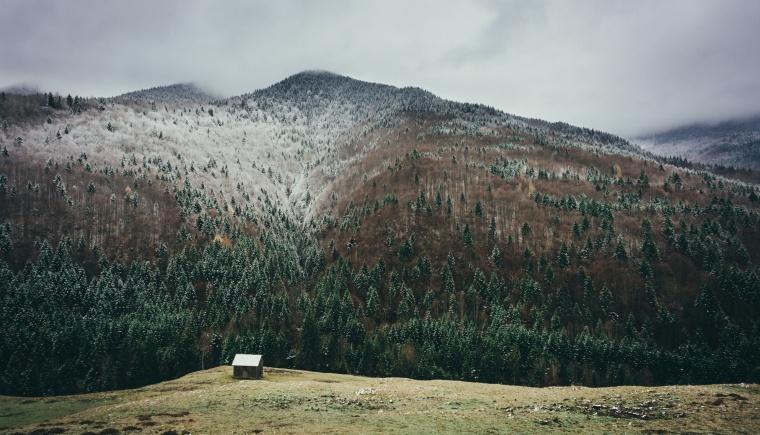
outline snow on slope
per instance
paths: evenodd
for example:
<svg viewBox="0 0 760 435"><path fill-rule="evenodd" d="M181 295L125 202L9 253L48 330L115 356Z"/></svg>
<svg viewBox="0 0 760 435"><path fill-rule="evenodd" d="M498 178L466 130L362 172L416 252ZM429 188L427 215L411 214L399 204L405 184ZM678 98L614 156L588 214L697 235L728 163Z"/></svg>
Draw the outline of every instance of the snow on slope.
<svg viewBox="0 0 760 435"><path fill-rule="evenodd" d="M57 160L86 153L94 169L122 168L142 176L160 177L177 185L190 185L228 207L232 200L251 211L274 205L303 222L316 216L318 205L332 194L331 183L380 143L387 143L390 132L417 111L441 115L442 125L434 128L471 135L496 134L499 127L536 133L550 131L560 133L569 146L594 146L596 151L621 153L637 151L617 138L570 126L531 122L484 106L447 101L418 88L401 88L365 82L326 72L311 71L297 74L267 88L249 94L209 103L196 102L182 97L189 88L180 85L137 92L102 101L98 109L93 108L77 115L57 111L50 122L20 126L14 125L2 141L10 146L10 138L23 137L23 148L44 160ZM157 102L161 95L171 96L174 100Z"/></svg>
<svg viewBox="0 0 760 435"><path fill-rule="evenodd" d="M728 121L717 124L697 124L678 128L648 136L642 136L631 140L644 149L653 153L665 156L680 156L692 161L747 168L760 169L760 116L741 121Z"/></svg>

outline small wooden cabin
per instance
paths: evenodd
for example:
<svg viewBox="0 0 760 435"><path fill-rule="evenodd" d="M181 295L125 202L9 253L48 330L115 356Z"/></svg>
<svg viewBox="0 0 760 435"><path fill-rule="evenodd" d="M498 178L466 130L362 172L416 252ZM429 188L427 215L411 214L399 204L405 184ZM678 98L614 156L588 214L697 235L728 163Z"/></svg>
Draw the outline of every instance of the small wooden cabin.
<svg viewBox="0 0 760 435"><path fill-rule="evenodd" d="M233 378L240 379L260 379L263 375L263 363L261 355L241 354L236 354L232 364L233 366Z"/></svg>

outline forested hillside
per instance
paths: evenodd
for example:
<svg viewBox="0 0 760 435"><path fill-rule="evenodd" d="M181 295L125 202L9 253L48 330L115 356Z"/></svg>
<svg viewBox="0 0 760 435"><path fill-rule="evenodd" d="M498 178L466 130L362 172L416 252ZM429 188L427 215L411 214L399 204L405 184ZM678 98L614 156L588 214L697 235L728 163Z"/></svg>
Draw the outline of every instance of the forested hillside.
<svg viewBox="0 0 760 435"><path fill-rule="evenodd" d="M760 381L760 274L758 186L697 169L681 159L660 159L610 134L511 116L485 106L447 102L419 89L370 84L323 72L306 72L254 93L212 103L115 99L89 100L52 95L0 95L0 220L0 393L22 395L57 394L140 386L231 361L236 352L263 353L267 365L380 376L459 379L527 385L607 385Z"/></svg>
<svg viewBox="0 0 760 435"><path fill-rule="evenodd" d="M196 85L191 83L185 83L158 87L126 93L115 98L122 100L133 100L162 101L187 102L200 103L209 103L218 99L205 91Z"/></svg>

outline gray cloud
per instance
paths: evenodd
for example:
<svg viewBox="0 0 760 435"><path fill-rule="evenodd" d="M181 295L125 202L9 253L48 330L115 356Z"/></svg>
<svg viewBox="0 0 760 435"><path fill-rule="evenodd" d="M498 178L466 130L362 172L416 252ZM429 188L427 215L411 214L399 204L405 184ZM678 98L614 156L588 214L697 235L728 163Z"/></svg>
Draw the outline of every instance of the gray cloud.
<svg viewBox="0 0 760 435"><path fill-rule="evenodd" d="M648 132L684 123L721 120L760 112L760 2L749 0L716 1L698 0L651 1L480 1L358 2L339 0L320 1L131 1L73 0L69 1L5 0L0 18L0 86L21 82L36 82L44 89L83 95L109 96L133 90L191 80L227 96L249 92L306 69L324 69L361 79L403 86L420 86L445 98L487 104L514 114L576 124L626 135Z"/></svg>

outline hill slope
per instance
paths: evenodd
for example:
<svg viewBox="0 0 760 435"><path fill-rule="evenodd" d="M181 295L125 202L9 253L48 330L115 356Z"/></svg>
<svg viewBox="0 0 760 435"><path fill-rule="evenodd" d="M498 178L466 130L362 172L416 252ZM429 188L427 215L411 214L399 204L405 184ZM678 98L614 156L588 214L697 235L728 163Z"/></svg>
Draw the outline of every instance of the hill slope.
<svg viewBox="0 0 760 435"><path fill-rule="evenodd" d="M208 93L193 83L183 83L147 89L126 93L116 97L117 100L129 100L166 101L180 102L207 103L219 99Z"/></svg>
<svg viewBox="0 0 760 435"><path fill-rule="evenodd" d="M760 116L741 121L728 121L712 125L701 124L686 126L655 134L651 137L640 137L633 140L649 152L665 156L679 156L695 162L756 170L760 170Z"/></svg>
<svg viewBox="0 0 760 435"><path fill-rule="evenodd" d="M751 433L760 430L756 415L760 400L760 388L756 385L722 385L644 388L640 387L601 388L567 387L544 389L448 381L418 381L400 378L373 378L268 368L262 381L236 381L231 378L231 368L226 366L188 375L180 379L134 390L62 397L53 400L0 397L0 415L4 416L1 433L24 431L39 433L138 431L142 433L234 433L474 433L565 433L569 432L602 433L630 431L652 433L678 432Z"/></svg>
<svg viewBox="0 0 760 435"><path fill-rule="evenodd" d="M153 106L149 101L60 99L55 96L13 96L1 101L0 173L0 331L0 391L21 395L44 395L129 388L170 379L204 367L228 363L236 352L263 353L272 366L370 375L454 379L540 386L740 382L760 380L760 279L758 186L669 164L612 135L571 126L524 119L483 106L442 100L424 91L363 82L325 72L305 72L253 93L207 104L173 101Z"/></svg>

